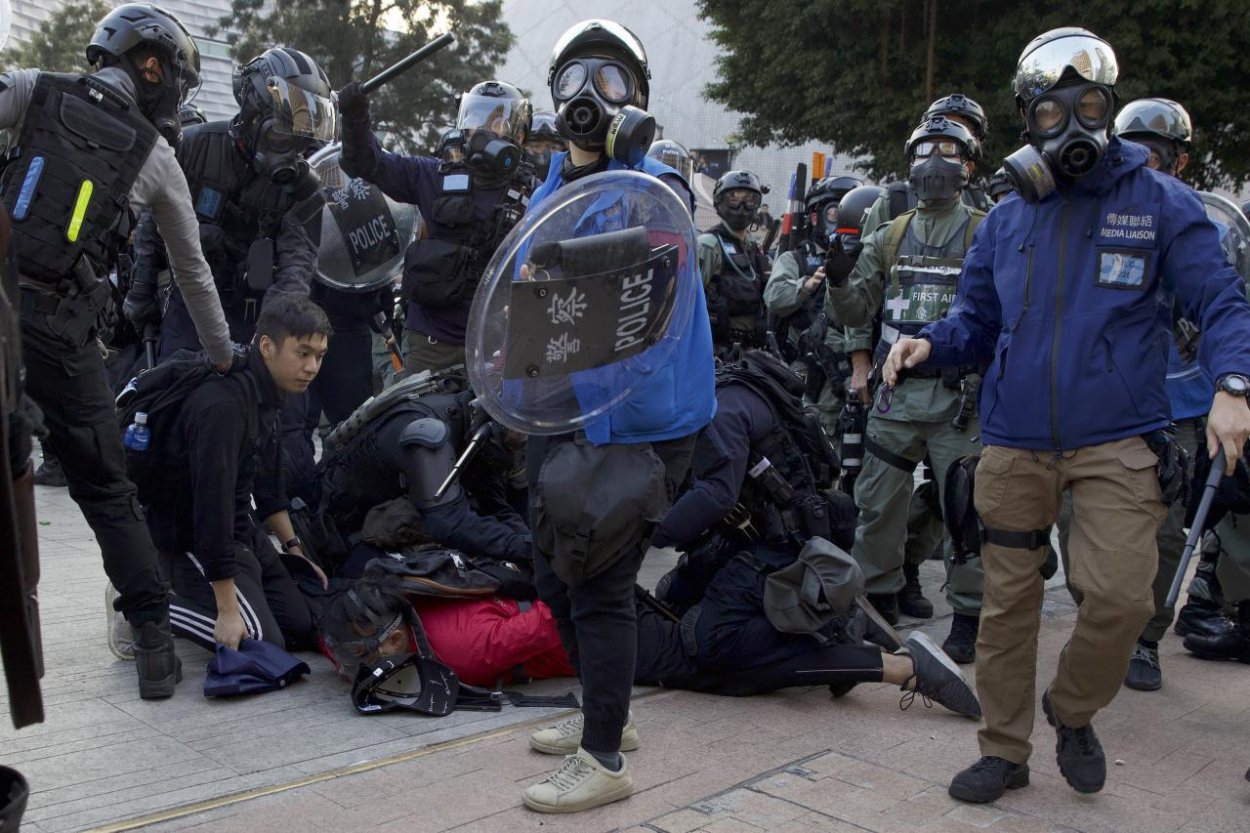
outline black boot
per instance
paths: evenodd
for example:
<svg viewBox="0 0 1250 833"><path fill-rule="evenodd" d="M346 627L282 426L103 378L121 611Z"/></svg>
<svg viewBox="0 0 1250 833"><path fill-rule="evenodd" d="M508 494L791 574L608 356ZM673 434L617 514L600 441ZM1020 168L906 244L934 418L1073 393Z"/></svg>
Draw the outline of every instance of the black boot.
<svg viewBox="0 0 1250 833"><path fill-rule="evenodd" d="M1237 620L1232 627L1214 634L1191 633L1182 641L1185 648L1199 658L1213 660L1232 660L1250 664L1250 600L1239 601Z"/></svg>
<svg viewBox="0 0 1250 833"><path fill-rule="evenodd" d="M1207 599L1195 598L1191 595L1188 601L1179 611L1173 629L1178 635L1187 636L1192 634L1213 637L1233 628L1234 624L1225 614L1218 604Z"/></svg>
<svg viewBox="0 0 1250 833"><path fill-rule="evenodd" d="M63 469L58 459L45 449L43 461L34 473L34 484L42 486L64 488L67 484Z"/></svg>
<svg viewBox="0 0 1250 833"><path fill-rule="evenodd" d="M1072 788L1081 793L1099 792L1105 784L1106 773L1105 754L1091 725L1076 728L1065 725L1054 714L1047 690L1042 697L1043 710L1048 723L1057 730L1057 762L1061 773Z"/></svg>
<svg viewBox="0 0 1250 833"><path fill-rule="evenodd" d="M878 594L874 593L867 593L867 599L887 623L893 626L899 622L899 608L897 595L893 593Z"/></svg>
<svg viewBox="0 0 1250 833"><path fill-rule="evenodd" d="M965 614L955 613L952 619L952 627L949 635L942 645L943 651L956 662L962 664L969 664L975 661L975 648L979 625L979 617Z"/></svg>
<svg viewBox="0 0 1250 833"><path fill-rule="evenodd" d="M0 766L0 833L18 833L29 795L29 787L24 777L16 769Z"/></svg>
<svg viewBox="0 0 1250 833"><path fill-rule="evenodd" d="M176 655L169 621L167 615L159 621L150 621L134 627L134 653L139 679L139 691L142 699L163 699L173 695L176 683L182 680L180 659Z"/></svg>
<svg viewBox="0 0 1250 833"><path fill-rule="evenodd" d="M987 803L997 800L1009 789L1018 789L1029 785L1029 769L1027 764L1015 764L999 757L985 756L956 776L949 785L949 792L952 797L963 801L975 803Z"/></svg>
<svg viewBox="0 0 1250 833"><path fill-rule="evenodd" d="M897 595L898 607L901 613L918 619L928 619L932 617L934 611L932 603L925 597L922 591L919 579L919 565L904 563L903 570L905 581L905 586Z"/></svg>

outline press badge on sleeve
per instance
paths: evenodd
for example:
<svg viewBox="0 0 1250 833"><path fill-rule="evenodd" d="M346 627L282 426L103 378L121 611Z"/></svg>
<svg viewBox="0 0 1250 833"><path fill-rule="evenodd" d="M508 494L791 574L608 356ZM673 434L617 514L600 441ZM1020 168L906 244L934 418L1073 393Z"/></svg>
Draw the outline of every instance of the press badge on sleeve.
<svg viewBox="0 0 1250 833"><path fill-rule="evenodd" d="M1143 290L1148 282L1150 253L1139 250L1098 248L1097 281L1099 286L1112 289Z"/></svg>

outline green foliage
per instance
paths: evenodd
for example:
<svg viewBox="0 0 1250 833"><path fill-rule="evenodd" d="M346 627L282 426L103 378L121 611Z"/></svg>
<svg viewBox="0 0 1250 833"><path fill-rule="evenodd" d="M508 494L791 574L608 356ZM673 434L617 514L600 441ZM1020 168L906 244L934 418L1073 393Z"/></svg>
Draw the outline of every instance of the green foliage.
<svg viewBox="0 0 1250 833"><path fill-rule="evenodd" d="M95 30L97 22L110 11L111 5L103 0L70 0L43 23L29 41L20 45L13 43L0 54L0 65L7 69L26 68L38 68L45 71L64 72L89 70L84 53Z"/></svg>
<svg viewBox="0 0 1250 833"><path fill-rule="evenodd" d="M709 96L744 115L739 133L745 142L796 144L812 140L831 144L840 152L862 157L865 171L877 178L904 173L903 143L931 100L956 90L974 98L986 109L992 127L982 172L988 174L1017 146L1022 123L1009 87L1020 51L1036 35L1059 25L1084 26L1110 41L1121 65L1117 93L1121 103L1147 96L1174 98L1190 111L1197 137L1186 179L1198 187L1237 187L1250 180L1250 86L1244 84L1244 59L1250 55L1250 4L1242 0L1137 0L1128 6L1117 0L1052 0L1045 4L1002 3L997 0L826 0L788 5L764 0L698 0L724 55L718 59L719 80L706 89ZM931 94L926 89L930 19L935 19Z"/></svg>
<svg viewBox="0 0 1250 833"><path fill-rule="evenodd" d="M363 81L407 55L450 28L458 41L371 95L371 112L375 129L390 133L407 149L436 147L439 131L455 122L454 95L490 78L495 66L504 56L514 40L508 25L502 21L502 0L434 0L303 0L299 2L271 3L260 0L233 0L231 16L220 19L236 61L244 63L276 43L306 51L324 68L336 90L352 80Z"/></svg>

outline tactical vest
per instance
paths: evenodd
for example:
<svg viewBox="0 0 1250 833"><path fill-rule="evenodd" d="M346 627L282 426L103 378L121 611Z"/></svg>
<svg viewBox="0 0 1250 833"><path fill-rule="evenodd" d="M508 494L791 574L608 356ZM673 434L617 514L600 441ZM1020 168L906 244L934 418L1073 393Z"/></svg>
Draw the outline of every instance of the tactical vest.
<svg viewBox="0 0 1250 833"><path fill-rule="evenodd" d="M750 359L759 352L747 355L749 360L722 365L717 372L717 388L734 383L746 385L766 402L774 418L775 429L760 439L752 441L748 453L748 473L740 491L738 507L727 521L733 527L748 521L756 533L765 541L800 543L814 536L830 537L830 507L823 491L831 487L838 470L835 455L815 415L801 405L802 383L795 375L792 382L780 373L794 375L782 365L778 372L770 373Z"/></svg>
<svg viewBox="0 0 1250 833"><path fill-rule="evenodd" d="M378 442L378 430L389 420L408 415L411 420L434 417L452 426L452 441L459 447L465 405L463 393L440 392L422 396L418 399L406 398L397 401L394 406L377 415L342 447L329 452L319 466L322 489L322 512L330 514L341 531L360 529L370 508L404 494L408 484L402 471L395 468Z"/></svg>
<svg viewBox="0 0 1250 833"><path fill-rule="evenodd" d="M130 232L128 195L160 134L127 95L91 76L42 72L38 76L17 143L11 148L0 181L0 196L11 216L14 242L19 258L19 271L24 279L57 287L72 273L82 257L97 277L105 275Z"/></svg>
<svg viewBox="0 0 1250 833"><path fill-rule="evenodd" d="M249 249L256 240L274 240L279 234L283 218L296 202L296 185L277 185L264 176L254 175L241 157L234 138L229 133L229 121L216 121L187 128L179 149L179 161L186 177L197 219L203 224L220 227L223 231L225 248L205 244L205 257L211 268L219 291L227 302L246 293L245 281Z"/></svg>
<svg viewBox="0 0 1250 833"><path fill-rule="evenodd" d="M763 284L769 270L767 259L758 246L752 243L745 244L722 225L719 224L703 233L714 236L721 248L721 270L709 278L710 286L707 299L710 308L718 300L724 300L729 316L759 315L763 308L762 298Z"/></svg>
<svg viewBox="0 0 1250 833"><path fill-rule="evenodd" d="M918 208L918 200L909 182L902 181L891 183L886 186L889 214L889 220L893 220L909 210ZM962 202L969 207L987 213L992 206L985 188L979 182L967 184L961 191L960 196Z"/></svg>
<svg viewBox="0 0 1250 833"><path fill-rule="evenodd" d="M883 245L883 263L889 264L882 311L882 333L877 355L883 357L898 338L914 336L928 324L944 317L954 297L964 258L974 232L985 214L969 209L969 215L944 243L938 245L924 244L918 239L912 221L916 212L909 211L892 221L886 232Z"/></svg>
<svg viewBox="0 0 1250 833"><path fill-rule="evenodd" d="M475 221L472 177L464 166L443 165L440 169L439 188L429 215L430 222L438 227L435 237L414 241L405 253L402 295L407 299L435 309L459 306L472 298L481 277L502 240L520 220L527 208L534 183L529 178L517 177L504 186L504 194L495 208L492 219L486 222Z"/></svg>

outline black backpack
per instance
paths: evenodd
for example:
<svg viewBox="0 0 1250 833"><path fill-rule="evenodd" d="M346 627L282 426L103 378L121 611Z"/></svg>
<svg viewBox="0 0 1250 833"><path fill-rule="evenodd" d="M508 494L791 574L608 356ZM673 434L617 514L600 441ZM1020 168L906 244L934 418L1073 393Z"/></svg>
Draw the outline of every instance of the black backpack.
<svg viewBox="0 0 1250 833"><path fill-rule="evenodd" d="M118 425L123 437L139 412L147 414L146 424L150 433L150 442L147 451L139 452L126 448L127 477L137 486L140 503L146 505L158 494L166 489L170 458L163 452L170 448L170 434L187 397L215 372L204 354L180 349L154 368L143 371L126 385L116 399ZM257 408L247 408L249 436L255 438L259 430Z"/></svg>

